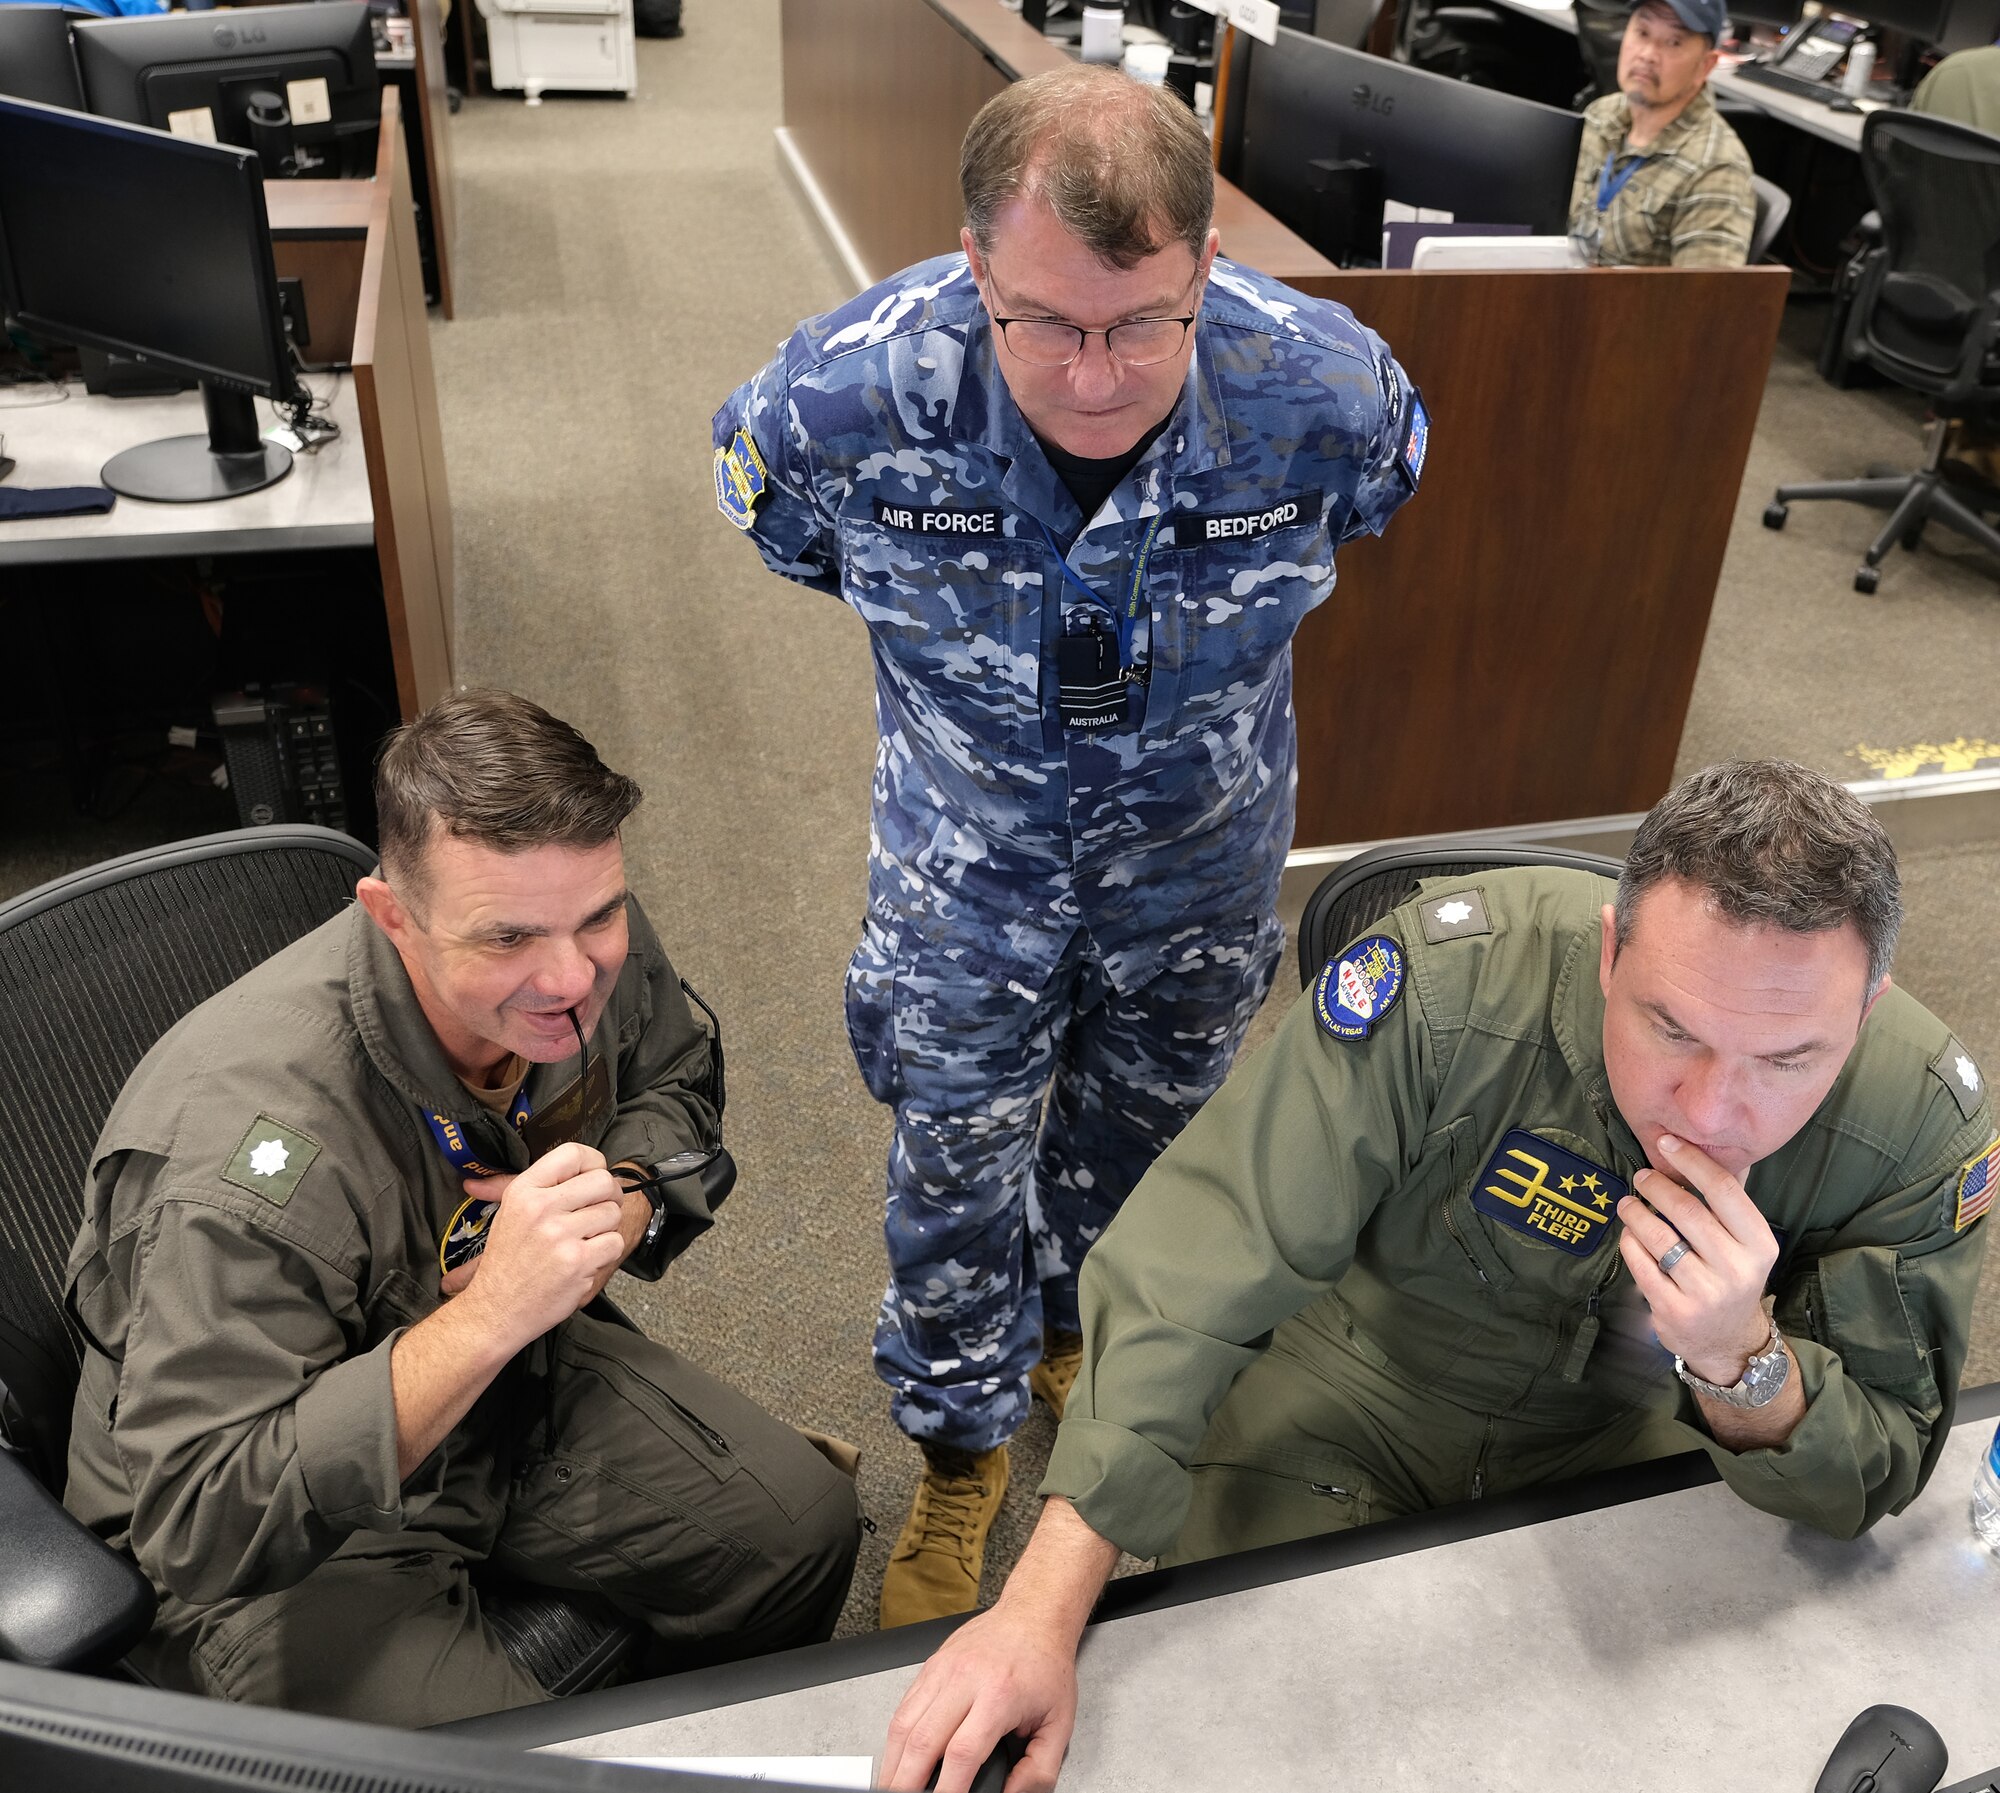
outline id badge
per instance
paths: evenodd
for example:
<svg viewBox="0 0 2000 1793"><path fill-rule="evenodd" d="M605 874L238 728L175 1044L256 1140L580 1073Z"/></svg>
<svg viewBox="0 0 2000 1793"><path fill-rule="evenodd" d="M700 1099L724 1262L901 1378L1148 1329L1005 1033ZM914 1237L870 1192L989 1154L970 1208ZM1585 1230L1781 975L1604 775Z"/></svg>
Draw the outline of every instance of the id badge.
<svg viewBox="0 0 2000 1793"><path fill-rule="evenodd" d="M538 1159L559 1144L600 1132L613 1110L609 1068L606 1056L598 1053L592 1057L587 1080L574 1080L532 1112L521 1124L520 1134L532 1157Z"/></svg>
<svg viewBox="0 0 2000 1793"><path fill-rule="evenodd" d="M1127 719L1127 689L1114 636L1103 630L1087 629L1080 633L1062 635L1057 644L1058 697L1060 718L1063 727L1089 731L1123 725Z"/></svg>

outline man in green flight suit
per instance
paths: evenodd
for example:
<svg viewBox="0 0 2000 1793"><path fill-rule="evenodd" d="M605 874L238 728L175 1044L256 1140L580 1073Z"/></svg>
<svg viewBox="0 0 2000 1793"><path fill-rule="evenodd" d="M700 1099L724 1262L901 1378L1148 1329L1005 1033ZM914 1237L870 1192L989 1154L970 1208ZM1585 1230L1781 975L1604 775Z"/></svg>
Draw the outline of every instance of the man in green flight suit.
<svg viewBox="0 0 2000 1793"><path fill-rule="evenodd" d="M1245 1063L1148 1174L1083 1266L1084 1359L1044 1481L1042 1520L997 1604L944 1643L898 1707L883 1764L884 1786L916 1789L942 1757L938 1793L961 1793L1000 1735L1031 1738L1008 1793L1052 1786L1074 1723L1076 1642L1120 1550L1173 1562L1276 1542L1698 1447L1739 1495L1762 1510L1850 1538L1918 1493L1949 1430L2000 1151L1982 1073L1947 1028L1887 978L1902 911L1894 850L1864 805L1836 784L1782 761L1712 767L1669 792L1641 826L1616 889L1584 872L1519 869L1433 882L1333 958L1271 1043Z"/></svg>
<svg viewBox="0 0 2000 1793"><path fill-rule="evenodd" d="M859 1538L854 1487L811 1442L681 1356L590 1306L620 1266L650 1278L710 1222L681 1161L714 1142L721 1100L718 1053L626 882L619 831L641 794L567 724L508 692L448 696L389 739L375 777L382 863L348 908L194 1010L155 1046L130 1078L95 1148L69 1272L70 1307L89 1341L74 1411L66 1505L110 1544L129 1551L162 1595L158 1621L133 1657L158 1684L211 1695L413 1727L537 1700L549 1692L508 1650L482 1599L486 1571L606 1602L648 1627L658 1672L826 1638L841 1608Z"/></svg>

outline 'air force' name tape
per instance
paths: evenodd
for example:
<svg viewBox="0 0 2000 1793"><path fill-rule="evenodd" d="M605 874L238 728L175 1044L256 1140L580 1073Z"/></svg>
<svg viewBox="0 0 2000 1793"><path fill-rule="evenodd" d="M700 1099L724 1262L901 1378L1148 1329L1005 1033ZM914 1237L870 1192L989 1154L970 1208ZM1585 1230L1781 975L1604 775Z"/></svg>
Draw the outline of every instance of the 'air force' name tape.
<svg viewBox="0 0 2000 1793"><path fill-rule="evenodd" d="M997 538L1003 535L1003 512L996 508L957 508L895 505L878 498L875 508L875 520L878 526L908 533L939 536L988 536Z"/></svg>
<svg viewBox="0 0 2000 1793"><path fill-rule="evenodd" d="M1320 492L1306 492L1286 497L1263 509L1249 512L1175 516L1176 541L1181 544L1255 539L1282 529L1318 521L1323 507Z"/></svg>

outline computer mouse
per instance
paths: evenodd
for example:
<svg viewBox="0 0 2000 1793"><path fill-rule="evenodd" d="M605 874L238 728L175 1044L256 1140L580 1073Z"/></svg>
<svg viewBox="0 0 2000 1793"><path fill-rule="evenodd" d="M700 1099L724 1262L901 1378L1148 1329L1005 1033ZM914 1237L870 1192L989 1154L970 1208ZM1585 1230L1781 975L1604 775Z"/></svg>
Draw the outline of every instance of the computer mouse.
<svg viewBox="0 0 2000 1793"><path fill-rule="evenodd" d="M1939 1733L1918 1714L1894 1705L1875 1705L1863 1711L1849 1725L1832 1752L1816 1784L1815 1793L1932 1793L1944 1776L1949 1754Z"/></svg>
<svg viewBox="0 0 2000 1793"><path fill-rule="evenodd" d="M1828 102L1828 110L1836 113L1857 114L1862 110L1854 99L1844 96Z"/></svg>
<svg viewBox="0 0 2000 1793"><path fill-rule="evenodd" d="M1025 1753L1027 1740L1010 1733L1001 1738L973 1778L969 1793L1002 1793L1008 1775ZM927 1788L936 1789L942 1762L934 1769L927 1783Z"/></svg>

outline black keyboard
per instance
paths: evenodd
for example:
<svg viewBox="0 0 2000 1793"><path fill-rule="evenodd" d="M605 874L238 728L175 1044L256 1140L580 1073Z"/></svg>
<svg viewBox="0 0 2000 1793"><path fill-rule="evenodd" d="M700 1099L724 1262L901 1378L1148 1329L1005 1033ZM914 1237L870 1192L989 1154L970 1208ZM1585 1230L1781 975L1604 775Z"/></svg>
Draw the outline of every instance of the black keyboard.
<svg viewBox="0 0 2000 1793"><path fill-rule="evenodd" d="M1955 1783L1950 1786L1939 1790L1939 1793L2000 1793L2000 1767Z"/></svg>
<svg viewBox="0 0 2000 1793"><path fill-rule="evenodd" d="M1773 88L1817 103L1829 105L1844 97L1837 87L1753 62L1738 65L1734 72L1737 78Z"/></svg>

